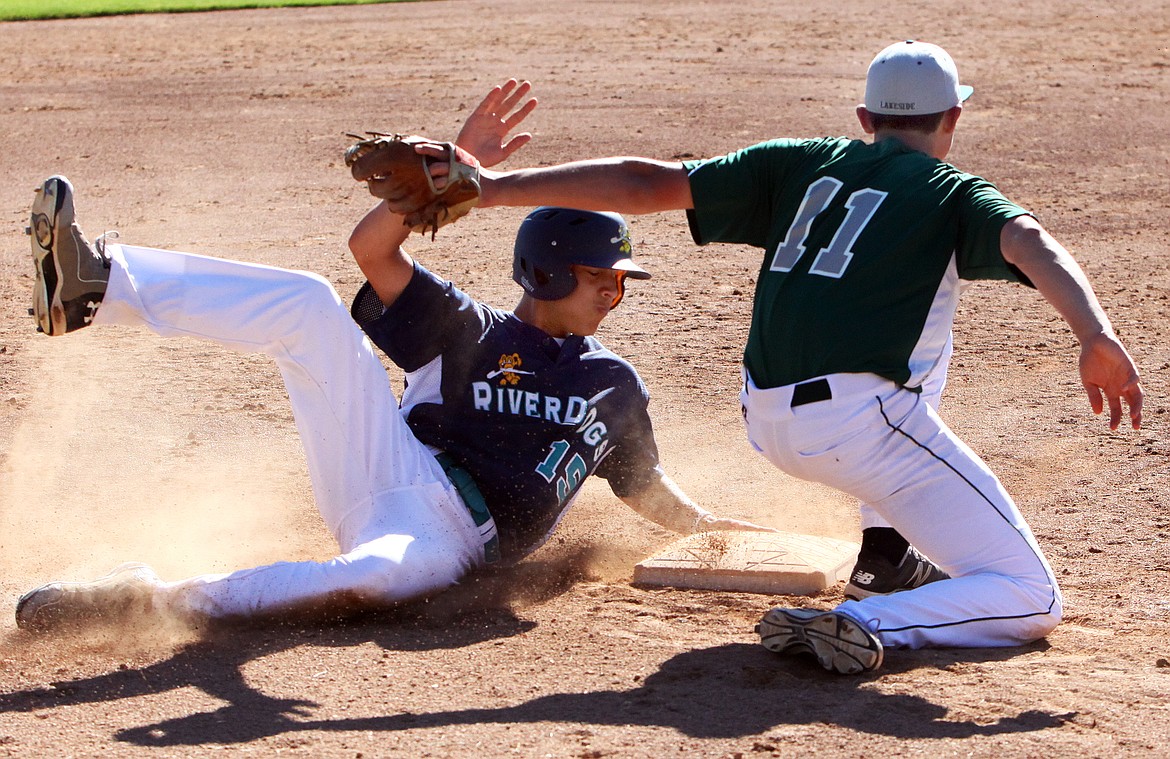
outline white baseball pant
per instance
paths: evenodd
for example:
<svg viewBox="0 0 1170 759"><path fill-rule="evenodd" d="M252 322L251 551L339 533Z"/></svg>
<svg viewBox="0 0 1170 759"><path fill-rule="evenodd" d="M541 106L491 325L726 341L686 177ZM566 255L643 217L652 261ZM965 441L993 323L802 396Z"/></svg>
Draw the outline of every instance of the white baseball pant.
<svg viewBox="0 0 1170 759"><path fill-rule="evenodd" d="M1063 605L1056 579L1020 512L989 468L950 430L921 396L873 374L829 374L832 399L791 408L794 385L760 390L747 378L742 396L749 439L776 466L795 477L823 483L861 499L953 578L906 591L842 603L836 609L866 624L888 648L932 646L985 647L1020 645L1043 637L1059 623Z"/></svg>
<svg viewBox="0 0 1170 759"><path fill-rule="evenodd" d="M155 601L179 613L219 618L264 616L331 605L385 605L423 596L449 587L484 560L484 537L433 455L417 440L402 417L383 365L329 282L314 274L170 251L110 244L111 272L108 288L93 323L143 326L160 335L203 338L238 351L265 353L274 359L283 378L306 456L317 508L340 547L341 554L325 562L284 562L222 574L207 574L160 586ZM491 521L483 529L495 532Z"/></svg>
<svg viewBox="0 0 1170 759"><path fill-rule="evenodd" d="M920 398L937 412L940 407L941 399L946 383L950 359L953 353L953 334L948 333L946 341L932 370L927 374L920 387ZM860 516L860 526L862 530L873 527L886 527L890 526L872 507L862 502L859 506Z"/></svg>

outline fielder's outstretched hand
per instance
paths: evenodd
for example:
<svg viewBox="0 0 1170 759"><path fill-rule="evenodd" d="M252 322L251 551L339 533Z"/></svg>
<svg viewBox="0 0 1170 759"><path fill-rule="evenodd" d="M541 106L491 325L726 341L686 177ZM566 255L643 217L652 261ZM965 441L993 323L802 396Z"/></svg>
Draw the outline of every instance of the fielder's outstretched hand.
<svg viewBox="0 0 1170 759"><path fill-rule="evenodd" d="M1122 401L1128 406L1132 429L1140 429L1142 412L1143 394L1137 369L1128 353L1117 338L1109 334L1099 334L1083 343L1079 362L1081 379L1094 413L1100 415L1108 404L1110 429L1117 429L1123 416Z"/></svg>
<svg viewBox="0 0 1170 759"><path fill-rule="evenodd" d="M525 99L532 86L528 81L518 82L514 79L510 79L491 90L466 120L454 143L479 159L481 166L489 167L498 164L531 140L531 133L523 132L508 139L508 134L526 118L537 106L537 100L533 98Z"/></svg>

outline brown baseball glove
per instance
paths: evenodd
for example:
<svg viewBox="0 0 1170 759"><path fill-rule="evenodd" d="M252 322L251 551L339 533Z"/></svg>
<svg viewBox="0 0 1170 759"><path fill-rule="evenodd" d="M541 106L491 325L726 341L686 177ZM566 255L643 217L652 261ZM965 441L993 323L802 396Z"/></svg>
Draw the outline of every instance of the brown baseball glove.
<svg viewBox="0 0 1170 759"><path fill-rule="evenodd" d="M367 182L370 194L385 200L390 210L403 215L405 224L421 234L430 231L433 240L437 228L454 221L466 214L478 203L480 196L479 163L473 156L452 143L440 143L418 136L406 137L369 131L366 137L353 134L347 135L359 140L345 152L345 161L356 180ZM428 167L435 162L446 162L449 166L445 184L438 190ZM419 154L415 148L421 144L427 144L442 152L443 157Z"/></svg>

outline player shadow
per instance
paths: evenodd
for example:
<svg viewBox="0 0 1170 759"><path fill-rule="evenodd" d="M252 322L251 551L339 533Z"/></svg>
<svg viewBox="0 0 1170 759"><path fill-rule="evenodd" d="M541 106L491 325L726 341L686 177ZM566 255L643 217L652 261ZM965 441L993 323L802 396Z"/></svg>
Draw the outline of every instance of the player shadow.
<svg viewBox="0 0 1170 759"><path fill-rule="evenodd" d="M192 687L231 703L231 710L249 715L294 711L319 705L311 701L272 699L248 685L241 672L250 662L303 647L353 647L371 643L389 651L426 651L469 647L491 640L511 637L532 630L537 624L521 618L508 609L473 609L461 614L444 607L435 614L426 603L378 613L352 614L340 619L260 626L223 626L206 632L199 640L186 644L169 658L141 667L125 667L94 677L57 681L48 686L0 694L0 714L113 701ZM62 644L80 643L86 645L88 637L61 636ZM11 642L19 645L22 633L15 633ZM109 631L102 631L103 639L108 640Z"/></svg>
<svg viewBox="0 0 1170 759"><path fill-rule="evenodd" d="M184 745L244 743L280 734L307 731L355 731L388 732L479 724L572 723L588 725L668 727L694 738L734 738L761 734L779 725L831 723L860 732L910 739L949 739L1033 732L1062 726L1076 714L1029 710L990 722L948 718L949 708L918 695L883 693L859 686L868 679L828 674L812 661L777 657L754 644L735 643L684 652L664 662L660 669L634 688L541 696L514 706L337 719L312 719L312 703L267 698L253 691L216 694L230 702L219 709L119 731L116 739L137 745L158 747Z"/></svg>
<svg viewBox="0 0 1170 759"><path fill-rule="evenodd" d="M553 693L511 706L335 719L314 719L323 705L308 699L274 698L249 685L242 672L251 661L301 647L354 647L372 643L387 650L418 651L462 648L527 632L537 625L516 615L501 598L513 598L519 585L536 601L560 594L579 578L562 567L534 563L526 567L484 575L438 597L392 610L311 624L219 629L160 662L0 695L0 712L29 712L157 694L191 686L225 703L217 709L119 730L113 738L130 744L161 747L212 744L243 744L262 738L305 731L397 731L486 723L517 724L551 722L669 727L694 738L731 738L762 734L779 725L832 723L861 732L908 738L958 738L1038 731L1062 725L1074 716L1032 709L991 722L950 719L948 707L918 695L884 693L861 686L874 678L837 676L824 671L812 659L776 656L756 644L734 643L683 652L663 662L658 670L631 687L580 693ZM924 667L947 668L967 662L992 662L1043 649L1045 643L1014 649L893 652L877 677Z"/></svg>
<svg viewBox="0 0 1170 759"><path fill-rule="evenodd" d="M305 646L330 647L356 647L370 642L387 650L406 652L464 648L533 630L537 623L519 617L510 607L515 602L534 603L550 599L570 588L580 577L576 561L536 562L466 578L459 586L434 597L388 609L373 611L332 611L284 622L271 619L255 624L225 624L199 631L181 630L186 639L197 634L198 640L183 645L169 658L138 668L124 667L98 676L53 682L50 686L0 693L0 713L27 712L82 704L108 702L192 687L230 703L227 719L250 723L260 714L258 736L283 731L268 723L281 715L304 714L321 705L309 700L272 698L247 685L241 671L250 662ZM27 650L30 644L107 648L112 641L120 641L119 646L156 648L181 631L110 627L58 633L55 639L34 638L20 630L9 635L4 649ZM196 744L217 739L210 737L190 741Z"/></svg>
<svg viewBox="0 0 1170 759"><path fill-rule="evenodd" d="M759 735L779 725L828 723L863 732L903 738L961 738L1041 731L1066 724L1075 714L1030 710L988 722L949 718L949 708L919 695L884 693L860 686L871 679L830 675L809 659L776 656L755 644L734 643L683 652L665 661L659 669L635 687L582 693L554 693L512 706L336 719L313 719L322 705L306 699L273 698L248 685L241 672L248 661L303 645L352 646L372 642L390 649L415 650L465 646L526 631L533 626L500 610L474 613L453 626L419 622L403 624L401 619L363 619L360 624L304 629L291 636L284 631L264 631L191 645L162 663L0 696L0 711L31 711L77 704L109 701L193 686L225 702L222 708L120 730L113 737L129 744L158 747L212 744L242 744L264 738L306 731L358 731L387 732L489 723L512 724L556 722L595 725L669 727L694 738L730 738ZM943 666L971 660L973 653L984 661L1009 658L1015 654L953 651L945 654L932 652L925 663L913 651L882 671L889 675L925 666Z"/></svg>

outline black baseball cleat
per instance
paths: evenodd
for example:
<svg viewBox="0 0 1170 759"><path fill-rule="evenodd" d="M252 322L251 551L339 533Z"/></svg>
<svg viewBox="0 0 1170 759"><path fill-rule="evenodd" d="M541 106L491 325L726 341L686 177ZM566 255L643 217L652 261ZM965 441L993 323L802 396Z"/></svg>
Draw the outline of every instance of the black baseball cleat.
<svg viewBox="0 0 1170 759"><path fill-rule="evenodd" d="M151 568L142 563L127 563L119 566L103 577L89 582L54 582L43 585L24 594L18 601L15 614L18 628L36 633L45 633L68 629L77 629L100 624L114 624L148 613L153 607L153 594L160 580Z"/></svg>
<svg viewBox="0 0 1170 759"><path fill-rule="evenodd" d="M826 670L844 674L856 674L876 670L883 661L883 647L879 639L863 625L846 614L803 608L777 608L770 609L756 628L763 646L769 650L782 654L812 654Z"/></svg>
<svg viewBox="0 0 1170 759"><path fill-rule="evenodd" d="M64 176L54 176L47 179L35 192L28 232L31 236L32 252L36 273L32 311L39 330L49 335L60 335L88 326L105 294L109 277L110 262L105 253L104 235L95 246L85 238L74 219L73 191L69 182Z"/></svg>
<svg viewBox="0 0 1170 759"><path fill-rule="evenodd" d="M845 598L856 601L875 595L882 595L915 588L941 580L950 579L949 575L910 545L897 567L882 556L860 554L844 590Z"/></svg>

